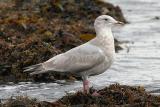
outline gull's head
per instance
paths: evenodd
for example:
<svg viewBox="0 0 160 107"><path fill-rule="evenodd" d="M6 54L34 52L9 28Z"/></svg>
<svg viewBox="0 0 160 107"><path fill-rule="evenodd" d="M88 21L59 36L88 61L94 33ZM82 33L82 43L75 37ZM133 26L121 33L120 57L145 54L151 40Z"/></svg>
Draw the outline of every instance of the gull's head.
<svg viewBox="0 0 160 107"><path fill-rule="evenodd" d="M100 27L104 27L102 28L106 27L105 28L107 27L110 28L115 25L118 24L123 24L123 23L116 20L110 16L108 15L102 15L98 17L97 17L94 23L95 28Z"/></svg>

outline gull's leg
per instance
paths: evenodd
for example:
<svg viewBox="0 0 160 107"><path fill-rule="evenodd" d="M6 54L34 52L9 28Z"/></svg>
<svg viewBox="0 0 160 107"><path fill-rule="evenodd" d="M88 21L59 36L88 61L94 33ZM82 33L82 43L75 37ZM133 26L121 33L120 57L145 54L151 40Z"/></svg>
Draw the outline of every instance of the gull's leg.
<svg viewBox="0 0 160 107"><path fill-rule="evenodd" d="M87 80L83 80L83 87L84 93L89 93L89 81Z"/></svg>
<svg viewBox="0 0 160 107"><path fill-rule="evenodd" d="M85 94L88 94L89 92L89 82L86 78L84 81L83 79L83 90ZM95 90L92 94L92 96L98 96L96 97L101 96L97 91L96 92Z"/></svg>
<svg viewBox="0 0 160 107"><path fill-rule="evenodd" d="M85 94L89 93L89 84L88 77L86 76L81 77L83 78L83 87L84 93L87 93Z"/></svg>

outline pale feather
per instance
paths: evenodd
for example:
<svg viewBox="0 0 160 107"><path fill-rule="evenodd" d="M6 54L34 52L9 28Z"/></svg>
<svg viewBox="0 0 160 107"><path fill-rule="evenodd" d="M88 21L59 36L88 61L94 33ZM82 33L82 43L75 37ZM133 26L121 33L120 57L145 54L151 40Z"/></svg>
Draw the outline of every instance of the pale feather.
<svg viewBox="0 0 160 107"><path fill-rule="evenodd" d="M78 47L74 48L70 50L65 53L58 55L43 63L43 68L44 66L45 70L50 70L64 72L77 72L82 71L93 68L95 66L96 66L104 61L105 57L105 56L102 50L96 46L92 45L88 43L81 45Z"/></svg>

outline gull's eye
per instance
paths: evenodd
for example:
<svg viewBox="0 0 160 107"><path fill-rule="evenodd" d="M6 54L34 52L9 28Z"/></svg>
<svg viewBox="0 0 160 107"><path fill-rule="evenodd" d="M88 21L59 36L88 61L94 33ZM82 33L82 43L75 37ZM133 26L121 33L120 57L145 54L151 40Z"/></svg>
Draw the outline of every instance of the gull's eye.
<svg viewBox="0 0 160 107"><path fill-rule="evenodd" d="M108 19L105 19L105 21L108 21Z"/></svg>

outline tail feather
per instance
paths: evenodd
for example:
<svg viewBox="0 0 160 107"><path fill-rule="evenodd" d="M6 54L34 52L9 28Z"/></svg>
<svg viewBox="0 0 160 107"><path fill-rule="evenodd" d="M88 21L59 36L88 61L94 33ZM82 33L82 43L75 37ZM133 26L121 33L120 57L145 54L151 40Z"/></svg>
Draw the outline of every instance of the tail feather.
<svg viewBox="0 0 160 107"><path fill-rule="evenodd" d="M23 72L30 72L30 75L33 75L47 72L47 70L45 70L45 69L42 65L42 63L34 65L26 67L25 67Z"/></svg>
<svg viewBox="0 0 160 107"><path fill-rule="evenodd" d="M40 64L33 65L23 68L25 70L22 72L30 72L36 70L34 69L38 69L42 67L42 63L38 63Z"/></svg>
<svg viewBox="0 0 160 107"><path fill-rule="evenodd" d="M48 72L48 70L40 70L38 71L38 70L30 73L31 77L33 75L40 74Z"/></svg>

